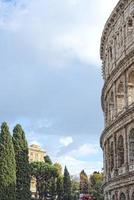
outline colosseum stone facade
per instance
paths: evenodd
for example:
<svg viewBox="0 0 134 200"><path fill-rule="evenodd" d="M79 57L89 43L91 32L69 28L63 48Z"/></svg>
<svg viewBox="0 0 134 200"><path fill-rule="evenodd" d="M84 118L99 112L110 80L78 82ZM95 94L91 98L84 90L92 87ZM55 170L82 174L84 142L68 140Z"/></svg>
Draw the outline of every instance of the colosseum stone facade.
<svg viewBox="0 0 134 200"><path fill-rule="evenodd" d="M106 23L102 36L101 41L101 47L100 51L103 64L103 76L105 83L102 92L102 107L104 112L105 124L105 128L101 136L101 146L103 150L104 154L104 192L106 200L134 200L134 0L120 0Z"/></svg>

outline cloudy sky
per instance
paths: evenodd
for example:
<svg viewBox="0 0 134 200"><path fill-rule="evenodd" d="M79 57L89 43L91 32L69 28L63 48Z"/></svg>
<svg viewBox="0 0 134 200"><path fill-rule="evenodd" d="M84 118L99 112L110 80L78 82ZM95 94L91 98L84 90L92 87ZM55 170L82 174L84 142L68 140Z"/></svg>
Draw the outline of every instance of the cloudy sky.
<svg viewBox="0 0 134 200"><path fill-rule="evenodd" d="M25 130L29 144L34 143L40 144L42 148L44 148L54 161L60 162L63 166L66 164L71 174L77 174L84 168L88 174L96 170L101 170L102 166L102 153L99 144L100 135L103 129L103 115L101 109L100 100L101 90L103 83L101 72L101 62L99 58L99 49L101 33L105 22L118 0L0 0L0 70L1 74L0 79L0 122L7 121L11 130L16 123L20 123Z"/></svg>

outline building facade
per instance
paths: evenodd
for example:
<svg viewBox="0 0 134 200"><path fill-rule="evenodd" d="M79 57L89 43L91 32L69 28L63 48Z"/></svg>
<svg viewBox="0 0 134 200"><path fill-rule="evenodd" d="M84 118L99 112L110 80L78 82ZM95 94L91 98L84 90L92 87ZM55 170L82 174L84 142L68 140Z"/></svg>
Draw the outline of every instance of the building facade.
<svg viewBox="0 0 134 200"><path fill-rule="evenodd" d="M104 155L104 190L105 200L134 200L134 0L120 0L107 21L102 35L100 52L103 65L102 70L103 76L105 83L102 92L102 108L104 112L105 123L105 127L100 140Z"/></svg>
<svg viewBox="0 0 134 200"><path fill-rule="evenodd" d="M32 162L37 162L35 161L40 162L44 162L44 157L46 156L46 152L44 150L43 151L39 145L32 144L29 148L29 160L30 164Z"/></svg>
<svg viewBox="0 0 134 200"><path fill-rule="evenodd" d="M30 164L32 162L45 162L44 157L46 156L46 152L44 150L43 151L39 145L32 144L29 148L29 160ZM31 180L30 191L31 189L32 197L35 197L36 191L36 179L33 177Z"/></svg>

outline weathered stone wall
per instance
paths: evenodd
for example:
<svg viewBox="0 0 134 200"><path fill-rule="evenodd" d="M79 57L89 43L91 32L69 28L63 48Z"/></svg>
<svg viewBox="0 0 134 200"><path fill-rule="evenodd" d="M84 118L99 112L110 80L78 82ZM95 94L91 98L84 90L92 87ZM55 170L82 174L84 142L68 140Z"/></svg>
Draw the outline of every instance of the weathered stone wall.
<svg viewBox="0 0 134 200"><path fill-rule="evenodd" d="M119 2L113 11L106 24L102 35L101 44L101 57L103 64L103 76L105 81L104 86L102 92L102 107L104 112L105 120L105 128L101 136L101 146L103 150L104 154L104 171L105 175L104 180L104 187L105 199L121 200L130 199L134 200L134 0L120 0Z"/></svg>

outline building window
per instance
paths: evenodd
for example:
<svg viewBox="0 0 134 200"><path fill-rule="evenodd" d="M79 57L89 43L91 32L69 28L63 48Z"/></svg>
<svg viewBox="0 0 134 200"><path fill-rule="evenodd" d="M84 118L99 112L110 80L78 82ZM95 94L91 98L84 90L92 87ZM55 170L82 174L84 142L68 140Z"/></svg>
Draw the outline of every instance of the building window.
<svg viewBox="0 0 134 200"><path fill-rule="evenodd" d="M134 164L134 128L130 131L129 140L129 162L130 164Z"/></svg>
<svg viewBox="0 0 134 200"><path fill-rule="evenodd" d="M115 143L111 142L110 151L110 164L111 172L113 170L114 166L114 144Z"/></svg>
<svg viewBox="0 0 134 200"><path fill-rule="evenodd" d="M118 167L122 167L124 163L124 140L122 135L120 135L118 139Z"/></svg>
<svg viewBox="0 0 134 200"><path fill-rule="evenodd" d="M112 46L111 48L110 46L109 50L110 56L110 60L112 60L113 56Z"/></svg>
<svg viewBox="0 0 134 200"><path fill-rule="evenodd" d="M134 200L134 191L132 194L131 200Z"/></svg>
<svg viewBox="0 0 134 200"><path fill-rule="evenodd" d="M125 101L124 97L125 99L124 91L124 87L123 82L120 82L119 86L118 84L117 93L117 111L118 113L122 111L124 109L125 105Z"/></svg>
<svg viewBox="0 0 134 200"><path fill-rule="evenodd" d="M130 18L128 21L128 28L132 28L133 26L133 20Z"/></svg>
<svg viewBox="0 0 134 200"><path fill-rule="evenodd" d="M112 198L112 200L115 200L115 195L113 195Z"/></svg>
<svg viewBox="0 0 134 200"><path fill-rule="evenodd" d="M128 39L130 40L132 38L133 32L133 21L130 17L128 20L127 27L127 31Z"/></svg>
<svg viewBox="0 0 134 200"><path fill-rule="evenodd" d="M33 157L33 153L31 151L30 156Z"/></svg>
<svg viewBox="0 0 134 200"><path fill-rule="evenodd" d="M131 105L134 101L134 71L133 71L129 74L128 81L128 105Z"/></svg>
<svg viewBox="0 0 134 200"><path fill-rule="evenodd" d="M35 161L38 161L38 153L36 153L35 156Z"/></svg>
<svg viewBox="0 0 134 200"><path fill-rule="evenodd" d="M121 193L120 196L120 200L126 200L126 197L124 193Z"/></svg>

